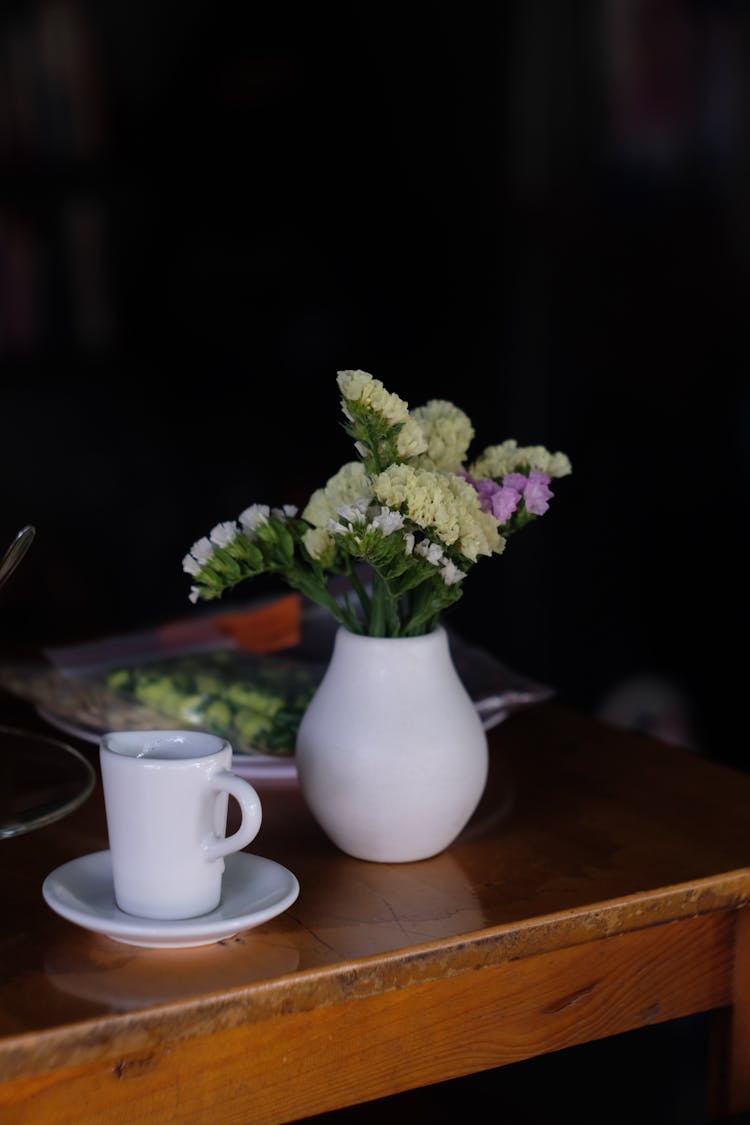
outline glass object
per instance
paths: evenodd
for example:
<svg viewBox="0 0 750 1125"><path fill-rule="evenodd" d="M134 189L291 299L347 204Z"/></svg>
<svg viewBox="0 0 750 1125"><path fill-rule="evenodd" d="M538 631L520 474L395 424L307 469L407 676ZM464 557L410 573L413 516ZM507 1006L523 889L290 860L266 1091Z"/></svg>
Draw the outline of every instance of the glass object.
<svg viewBox="0 0 750 1125"><path fill-rule="evenodd" d="M6 726L0 726L0 838L16 836L50 824L74 811L87 799L94 787L96 775L93 767L80 751L55 738Z"/></svg>

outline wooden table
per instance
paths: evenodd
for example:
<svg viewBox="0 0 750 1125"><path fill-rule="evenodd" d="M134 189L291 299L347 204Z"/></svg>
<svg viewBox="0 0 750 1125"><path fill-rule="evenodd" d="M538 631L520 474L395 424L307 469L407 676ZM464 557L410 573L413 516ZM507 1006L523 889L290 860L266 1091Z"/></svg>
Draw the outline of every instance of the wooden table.
<svg viewBox="0 0 750 1125"><path fill-rule="evenodd" d="M716 1115L750 1108L750 777L634 733L613 730L553 703L514 716L491 733L492 778L477 814L458 842L438 858L405 865L372 864L343 856L312 822L294 783L259 784L266 819L252 849L294 870L302 889L296 904L276 919L219 944L187 950L141 950L86 931L53 914L41 897L41 881L60 863L107 846L100 787L77 812L49 827L1 842L4 881L0 999L0 1121L19 1123L156 1122L284 1122L490 1068L649 1024L716 1009L722 1033L711 1108ZM30 709L0 695L0 717L52 732Z"/></svg>

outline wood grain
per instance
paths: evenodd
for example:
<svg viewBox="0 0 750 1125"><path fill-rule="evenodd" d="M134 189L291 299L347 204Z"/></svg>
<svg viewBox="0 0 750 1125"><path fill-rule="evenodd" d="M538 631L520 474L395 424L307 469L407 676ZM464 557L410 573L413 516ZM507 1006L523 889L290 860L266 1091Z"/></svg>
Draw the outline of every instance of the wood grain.
<svg viewBox="0 0 750 1125"><path fill-rule="evenodd" d="M730 1003L733 965L732 913L723 912L451 975L429 981L346 999L304 1012L283 1013L224 1028L219 1020L198 1035L187 1034L178 1013L165 1010L149 1036L125 1053L101 1046L100 1056L86 1066L66 1067L0 1085L0 1105L13 1121L54 1125L75 1105L77 1122L118 1121L160 1120L197 1123L208 1106L222 1104L222 1121L280 1122L451 1078ZM186 1075L190 1083L190 1099L183 1097ZM411 1050L403 1050L407 1034Z"/></svg>
<svg viewBox="0 0 750 1125"><path fill-rule="evenodd" d="M0 1122L204 1121L207 1106L221 1122L283 1122L697 1012L732 1010L731 1034L725 1042L723 1098L735 1110L750 1109L747 905L750 901L750 778L644 736L618 731L550 703L514 716L492 732L492 775L482 805L458 842L442 855L416 864L371 864L345 857L327 841L308 814L296 784L273 784L261 789L265 815L257 851L288 866L300 878L300 898L286 914L228 941L193 950L150 950L122 945L69 924L52 913L40 897L41 881L57 864L107 845L100 789L77 812L47 829L3 842L8 907L0 931Z"/></svg>

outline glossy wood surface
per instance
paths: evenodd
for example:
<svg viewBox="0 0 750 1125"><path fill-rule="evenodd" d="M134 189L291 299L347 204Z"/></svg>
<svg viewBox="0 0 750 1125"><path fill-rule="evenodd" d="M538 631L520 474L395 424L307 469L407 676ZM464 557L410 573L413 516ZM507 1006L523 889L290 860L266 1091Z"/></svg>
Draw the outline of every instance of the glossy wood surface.
<svg viewBox="0 0 750 1125"><path fill-rule="evenodd" d="M298 901L278 918L216 945L184 950L151 950L124 945L76 926L55 915L41 898L41 882L58 864L107 846L100 786L80 810L47 828L1 842L5 883L0 970L0 1121L203 1121L209 1105L215 1121L283 1122L694 1012L735 1005L725 1052L726 1079L719 1092L720 1108L750 1108L747 1010L735 1002L735 940L748 931L744 907L750 900L750 778L675 747L606 726L551 703L515 715L491 733L491 782L475 817L455 845L432 860L400 865L372 864L346 857L327 841L308 814L295 783L257 782L264 806L264 824L251 850L285 864L299 877ZM1 718L50 731L31 709L2 696ZM70 739L96 763L97 748Z"/></svg>

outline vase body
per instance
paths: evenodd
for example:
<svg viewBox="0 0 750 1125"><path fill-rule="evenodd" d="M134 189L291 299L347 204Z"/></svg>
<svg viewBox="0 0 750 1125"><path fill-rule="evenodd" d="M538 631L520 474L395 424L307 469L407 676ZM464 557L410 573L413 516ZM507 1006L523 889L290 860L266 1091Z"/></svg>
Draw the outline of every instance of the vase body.
<svg viewBox="0 0 750 1125"><path fill-rule="evenodd" d="M310 810L330 839L345 853L361 859L383 862L407 862L427 858L445 849L458 836L477 807L487 781L489 744L479 716L454 666L445 630L441 625L431 633L411 638L380 638L357 635L339 627L328 668L300 723L295 750L300 787Z"/></svg>

